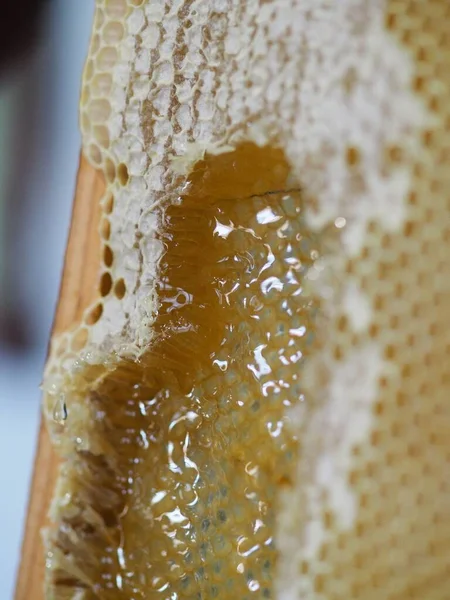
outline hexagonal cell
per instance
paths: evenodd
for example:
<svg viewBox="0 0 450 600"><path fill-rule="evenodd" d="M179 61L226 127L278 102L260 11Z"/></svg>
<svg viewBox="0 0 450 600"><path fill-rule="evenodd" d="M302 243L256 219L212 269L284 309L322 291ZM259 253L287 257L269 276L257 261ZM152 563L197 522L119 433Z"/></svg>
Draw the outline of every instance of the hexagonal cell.
<svg viewBox="0 0 450 600"><path fill-rule="evenodd" d="M81 327L73 332L70 343L70 348L72 352L76 353L83 349L86 345L88 341L89 337L89 331L86 327Z"/></svg>
<svg viewBox="0 0 450 600"><path fill-rule="evenodd" d="M87 149L87 155L90 160L94 165L99 166L101 166L100 165L102 161L102 154L100 148L95 144L90 144Z"/></svg>
<svg viewBox="0 0 450 600"><path fill-rule="evenodd" d="M127 13L128 9L126 0L109 0L105 7L105 12L108 18L116 20L123 23L123 19Z"/></svg>
<svg viewBox="0 0 450 600"><path fill-rule="evenodd" d="M97 323L100 319L103 312L103 304L99 301L93 308L88 311L86 315L85 320L86 325L91 326Z"/></svg>
<svg viewBox="0 0 450 600"><path fill-rule="evenodd" d="M106 215L107 214L111 214L113 210L114 206L114 198L113 194L109 191L108 190L103 198L102 197L101 204L103 209Z"/></svg>
<svg viewBox="0 0 450 600"><path fill-rule="evenodd" d="M106 150L109 148L110 144L109 129L105 126L96 125L92 127L92 133L96 141L102 148Z"/></svg>
<svg viewBox="0 0 450 600"><path fill-rule="evenodd" d="M123 37L125 30L124 26L121 22L115 21L109 21L104 27L102 31L102 36L107 45L111 45L118 44Z"/></svg>
<svg viewBox="0 0 450 600"><path fill-rule="evenodd" d="M117 170L117 174L119 182L122 186L124 186L128 183L129 177L128 170L125 164L121 162L118 166Z"/></svg>
<svg viewBox="0 0 450 600"><path fill-rule="evenodd" d="M102 274L100 281L100 293L102 297L103 297L107 296L110 292L112 288L112 278L110 272L106 272Z"/></svg>
<svg viewBox="0 0 450 600"><path fill-rule="evenodd" d="M115 164L110 158L106 158L105 163L105 168L104 170L107 181L110 183L114 182L116 175L116 168Z"/></svg>
<svg viewBox="0 0 450 600"><path fill-rule="evenodd" d="M110 46L106 47L102 47L95 58L95 65L99 71L111 71L112 68L117 61L118 56L116 48Z"/></svg>
<svg viewBox="0 0 450 600"><path fill-rule="evenodd" d="M112 75L109 73L96 73L93 77L90 83L90 89L92 93L92 96L96 98L101 97L108 97L112 90L113 81L112 80Z"/></svg>
<svg viewBox="0 0 450 600"><path fill-rule="evenodd" d="M86 108L89 114L90 119L94 123L98 123L103 124L108 118L110 114L111 110L111 106L108 100L104 99L91 99L89 103Z"/></svg>
<svg viewBox="0 0 450 600"><path fill-rule="evenodd" d="M107 267L111 267L113 263L114 257L111 247L108 245L104 245L103 250L103 260L106 266Z"/></svg>
<svg viewBox="0 0 450 600"><path fill-rule="evenodd" d="M125 296L126 290L126 286L124 281L122 277L115 282L114 287L114 293L116 297L120 300Z"/></svg>

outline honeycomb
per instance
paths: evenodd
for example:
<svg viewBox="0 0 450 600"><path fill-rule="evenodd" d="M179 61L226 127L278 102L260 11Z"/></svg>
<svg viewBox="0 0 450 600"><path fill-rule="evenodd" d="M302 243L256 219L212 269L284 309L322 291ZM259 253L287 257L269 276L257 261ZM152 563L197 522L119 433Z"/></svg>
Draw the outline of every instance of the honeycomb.
<svg viewBox="0 0 450 600"><path fill-rule="evenodd" d="M80 112L84 156L106 176L99 229L103 255L96 299L72 328L53 337L44 379L44 407L51 434L63 460L47 535L47 598L93 600L275 598L280 600L409 599L446 600L450 595L450 450L449 361L450 251L449 245L450 67L449 4L444 0L341 0L206 1L202 0L97 0L93 31L83 79Z"/></svg>

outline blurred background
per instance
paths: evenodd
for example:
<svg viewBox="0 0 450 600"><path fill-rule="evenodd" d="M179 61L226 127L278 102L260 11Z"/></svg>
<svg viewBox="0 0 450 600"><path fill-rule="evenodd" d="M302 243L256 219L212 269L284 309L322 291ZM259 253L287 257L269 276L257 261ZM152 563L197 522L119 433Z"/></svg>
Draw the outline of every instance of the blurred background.
<svg viewBox="0 0 450 600"><path fill-rule="evenodd" d="M89 38L94 0L24 0L2 3L0 22L0 466L2 492L0 496L0 525L2 536L0 547L0 599L12 599L19 555L40 415L40 383L58 290L71 210L80 144L78 125L78 102L81 74Z"/></svg>

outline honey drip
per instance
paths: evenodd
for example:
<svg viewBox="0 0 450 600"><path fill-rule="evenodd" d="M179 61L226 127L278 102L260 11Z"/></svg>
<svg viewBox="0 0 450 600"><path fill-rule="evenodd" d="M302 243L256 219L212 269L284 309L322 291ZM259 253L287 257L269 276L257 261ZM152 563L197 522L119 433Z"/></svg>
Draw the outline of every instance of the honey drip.
<svg viewBox="0 0 450 600"><path fill-rule="evenodd" d="M288 484L295 469L297 442L287 427L287 410L302 400L301 367L313 337L315 305L303 288L304 275L320 254L316 240L304 229L300 188L289 182L289 166L280 150L244 144L233 152L205 158L196 164L180 199L161 212L161 239L166 248L159 267L157 316L152 346L139 364L125 364L112 374L92 398L111 451L105 456L110 470L108 510L110 545L99 549L99 564L82 564L84 582L99 599L271 598L277 553L273 538L277 489Z"/></svg>

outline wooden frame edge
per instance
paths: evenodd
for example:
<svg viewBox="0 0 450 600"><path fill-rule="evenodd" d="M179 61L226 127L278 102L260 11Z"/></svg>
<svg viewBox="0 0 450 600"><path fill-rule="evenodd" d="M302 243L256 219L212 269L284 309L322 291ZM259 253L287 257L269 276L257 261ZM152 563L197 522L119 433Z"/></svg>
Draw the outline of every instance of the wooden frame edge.
<svg viewBox="0 0 450 600"><path fill-rule="evenodd" d="M101 262L101 242L98 230L101 211L100 200L106 190L103 174L92 166L81 153L80 158L72 215L56 312L52 330L52 336L68 329L79 321L85 309L98 295L97 286ZM45 559L41 531L47 520L47 514L54 492L58 471L58 458L52 447L43 418L41 420L34 467L29 496L28 511L24 527L22 548L16 582L15 600L44 600Z"/></svg>

